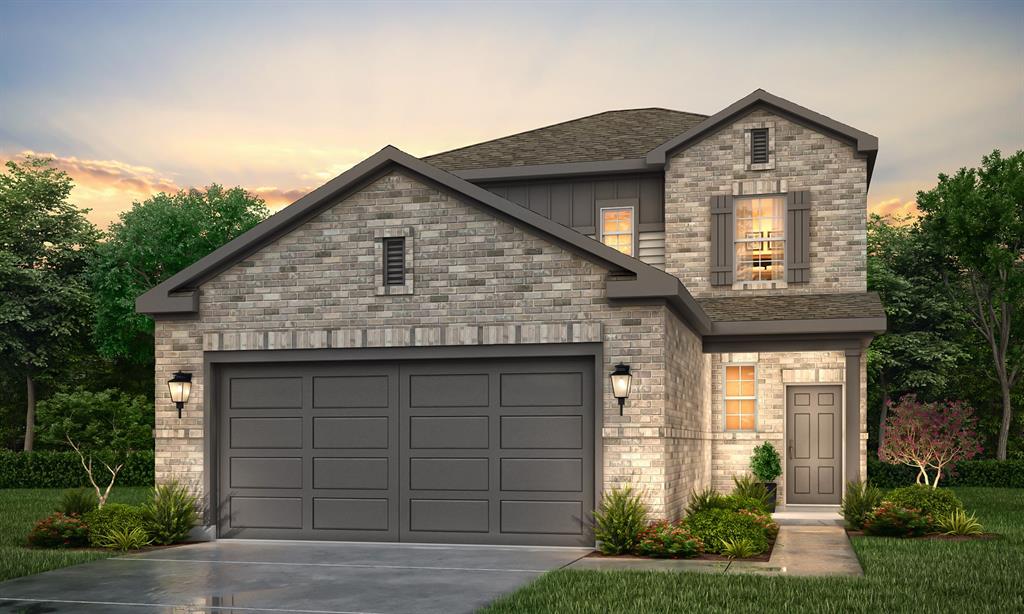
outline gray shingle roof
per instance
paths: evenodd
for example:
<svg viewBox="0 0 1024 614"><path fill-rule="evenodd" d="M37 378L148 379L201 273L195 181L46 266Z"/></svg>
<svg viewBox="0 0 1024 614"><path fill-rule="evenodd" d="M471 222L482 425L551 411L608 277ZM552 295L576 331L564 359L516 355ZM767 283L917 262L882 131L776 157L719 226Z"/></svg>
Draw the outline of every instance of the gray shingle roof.
<svg viewBox="0 0 1024 614"><path fill-rule="evenodd" d="M873 318L886 316L877 292L861 293L802 295L768 296L744 296L696 299L713 322L791 320L809 319L813 320L847 318Z"/></svg>
<svg viewBox="0 0 1024 614"><path fill-rule="evenodd" d="M642 157L649 151L698 124L708 116L660 108L644 108L605 112L540 128L429 156L423 159L436 167L449 171L470 169L632 159Z"/></svg>

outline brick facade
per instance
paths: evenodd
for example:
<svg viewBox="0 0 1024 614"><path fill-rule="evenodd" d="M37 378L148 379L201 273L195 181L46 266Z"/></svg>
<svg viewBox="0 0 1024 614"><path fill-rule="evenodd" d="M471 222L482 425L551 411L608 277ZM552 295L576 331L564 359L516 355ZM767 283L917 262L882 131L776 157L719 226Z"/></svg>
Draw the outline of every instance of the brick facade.
<svg viewBox="0 0 1024 614"><path fill-rule="evenodd" d="M669 160L665 180L666 271L678 277L695 297L747 294L866 292L866 226L867 160L856 156L853 146L764 110L755 110L692 146L679 151ZM710 286L711 218L709 204L712 195L736 194L737 182L782 181L788 191L809 190L811 195L810 246L810 282L789 284L785 289L734 290L727 286ZM772 131L773 165L765 170L748 169L746 161L747 132L751 125L769 125Z"/></svg>
<svg viewBox="0 0 1024 614"><path fill-rule="evenodd" d="M653 513L660 516L677 512L680 476L668 476L670 431L684 420L691 407L681 402L679 375L666 375L667 329L671 329L673 374L702 374L704 362L698 337L663 306L612 306L605 297L606 270L540 237L396 171L377 180L203 284L197 319L158 319L156 330L156 472L159 483L176 478L200 492L204 489L204 350L245 350L338 347L397 347L415 345L571 342L602 340L606 374L620 360L632 365L637 382L622 418L609 390L603 397L605 487L630 483L644 490ZM377 293L375 243L390 228L415 237L414 293L382 296ZM178 369L194 372L192 396L180 421L167 396L166 380ZM666 396L673 396L671 413L666 411Z"/></svg>

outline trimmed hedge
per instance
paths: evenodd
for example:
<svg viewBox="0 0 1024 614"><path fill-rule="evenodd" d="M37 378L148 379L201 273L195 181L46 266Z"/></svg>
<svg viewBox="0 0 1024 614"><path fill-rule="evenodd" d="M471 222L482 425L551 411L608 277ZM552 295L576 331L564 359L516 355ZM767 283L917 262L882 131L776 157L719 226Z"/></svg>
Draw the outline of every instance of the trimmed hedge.
<svg viewBox="0 0 1024 614"><path fill-rule="evenodd" d="M0 488L75 488L89 485L88 478L77 454L73 451L51 451L17 452L6 450L0 450ZM140 451L131 453L124 468L119 473L114 486L154 486L154 451ZM102 465L97 462L94 465L94 473L101 487L110 476Z"/></svg>
<svg viewBox="0 0 1024 614"><path fill-rule="evenodd" d="M1024 488L1024 460L1014 460L1000 461L992 459L964 461L955 464L954 471L944 471L939 486L970 486L1016 488ZM881 488L895 488L915 484L918 469L904 465L893 465L874 459L868 459L868 479L870 483Z"/></svg>

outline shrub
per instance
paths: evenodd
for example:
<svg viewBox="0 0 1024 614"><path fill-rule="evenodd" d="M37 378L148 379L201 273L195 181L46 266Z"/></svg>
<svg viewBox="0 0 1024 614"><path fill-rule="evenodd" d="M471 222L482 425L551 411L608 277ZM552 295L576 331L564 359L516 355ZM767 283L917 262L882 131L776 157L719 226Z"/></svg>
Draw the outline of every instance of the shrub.
<svg viewBox="0 0 1024 614"><path fill-rule="evenodd" d="M196 520L196 498L184 487L175 482L155 487L151 500L142 506L142 514L143 526L156 544L166 545L182 541L187 537Z"/></svg>
<svg viewBox="0 0 1024 614"><path fill-rule="evenodd" d="M154 421L153 404L144 396L127 394L117 389L109 389L97 392L79 389L71 392L58 392L39 402L37 408L37 441L40 446L63 450L67 447L66 436L70 434L82 448L91 450L114 449L152 450L154 445L153 431Z"/></svg>
<svg viewBox="0 0 1024 614"><path fill-rule="evenodd" d="M89 529L80 517L66 515L61 512L56 512L37 522L29 534L27 541L30 546L44 548L59 548L82 547L89 545Z"/></svg>
<svg viewBox="0 0 1024 614"><path fill-rule="evenodd" d="M767 510L769 506L770 496L764 484L752 475L733 476L734 487L732 493L733 496L744 499L751 499L759 501L763 509Z"/></svg>
<svg viewBox="0 0 1024 614"><path fill-rule="evenodd" d="M94 510L98 507L98 500L94 492L83 488L68 490L63 493L61 501L58 508L59 511L67 515L71 515L82 516Z"/></svg>
<svg viewBox="0 0 1024 614"><path fill-rule="evenodd" d="M130 526L129 527L115 528L110 529L107 533L97 536L94 542L103 547L123 551L138 550L152 543L153 540L141 526Z"/></svg>
<svg viewBox="0 0 1024 614"><path fill-rule="evenodd" d="M89 528L89 540L91 545L98 546L103 546L104 540L115 530L124 530L138 527L143 529L141 508L129 505L116 503L109 503L103 507L86 514L84 520Z"/></svg>
<svg viewBox="0 0 1024 614"><path fill-rule="evenodd" d="M690 499L687 506L687 516L707 509L720 508L723 495L713 488L709 487L699 491L691 491Z"/></svg>
<svg viewBox="0 0 1024 614"><path fill-rule="evenodd" d="M766 442L755 447L750 462L751 471L756 478L762 482L767 483L773 482L780 476L782 472L780 455L771 442Z"/></svg>
<svg viewBox="0 0 1024 614"><path fill-rule="evenodd" d="M53 451L18 452L7 450L0 450L0 488L75 488L90 485L78 455L72 451L61 452ZM137 451L128 455L126 465L118 475L117 484L123 486L152 486L154 482L154 453L150 451ZM97 456L103 459L103 453Z"/></svg>
<svg viewBox="0 0 1024 614"><path fill-rule="evenodd" d="M964 536L981 535L984 529L973 513L969 515L963 510L959 508L948 515L939 517L934 519L938 528L946 535L959 535Z"/></svg>
<svg viewBox="0 0 1024 614"><path fill-rule="evenodd" d="M749 558L760 553L757 549L757 546L747 538L742 538L733 540L727 539L723 540L722 545L722 554L731 558Z"/></svg>
<svg viewBox="0 0 1024 614"><path fill-rule="evenodd" d="M889 491L884 497L884 501L900 507L920 510L922 514L936 518L948 515L956 510L963 509L962 503L952 491L942 488L937 488L921 485L914 485Z"/></svg>
<svg viewBox="0 0 1024 614"><path fill-rule="evenodd" d="M883 497L882 490L863 481L852 481L847 484L846 491L841 504L841 510L848 527L852 529L861 529L867 515L882 503Z"/></svg>
<svg viewBox="0 0 1024 614"><path fill-rule="evenodd" d="M638 535L647 523L647 510L640 498L630 487L614 489L604 495L600 509L594 512L595 530L595 538L601 542L600 549L603 554L624 554L632 552L636 546Z"/></svg>
<svg viewBox="0 0 1024 614"><path fill-rule="evenodd" d="M864 532L870 535L896 537L916 537L928 533L932 528L933 520L918 509L906 508L890 502L884 502L866 516L863 525Z"/></svg>
<svg viewBox="0 0 1024 614"><path fill-rule="evenodd" d="M687 515L710 509L724 509L734 511L746 510L762 513L768 513L768 508L763 500L739 496L738 494L722 495L710 489L699 493L693 493L687 508Z"/></svg>
<svg viewBox="0 0 1024 614"><path fill-rule="evenodd" d="M704 548L703 542L697 537L690 533L683 525L662 521L649 525L639 533L635 552L641 555L662 558L690 558L698 555L703 552Z"/></svg>
<svg viewBox="0 0 1024 614"><path fill-rule="evenodd" d="M952 465L944 472L943 483L947 486L970 486L1016 488L1024 488L1024 460L1015 460L1001 461L993 459L961 461ZM918 471L914 468L902 465L893 465L874 459L868 458L868 473L871 483L882 488L896 488L914 483Z"/></svg>
<svg viewBox="0 0 1024 614"><path fill-rule="evenodd" d="M701 539L708 552L722 552L723 542L729 540L748 539L754 546L758 554L768 549L770 533L762 517L749 512L739 512L723 509L708 509L688 516L683 524L692 534Z"/></svg>

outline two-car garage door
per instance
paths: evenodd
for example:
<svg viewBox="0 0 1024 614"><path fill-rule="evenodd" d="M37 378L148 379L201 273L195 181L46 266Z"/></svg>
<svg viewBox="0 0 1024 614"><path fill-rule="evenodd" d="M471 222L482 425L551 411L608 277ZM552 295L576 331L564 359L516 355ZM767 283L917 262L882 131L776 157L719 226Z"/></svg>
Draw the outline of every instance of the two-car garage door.
<svg viewBox="0 0 1024 614"><path fill-rule="evenodd" d="M218 522L220 537L512 544L592 545L586 519L594 505L594 358L533 359L440 360L399 362L287 363L224 366L220 370L218 390Z"/></svg>

